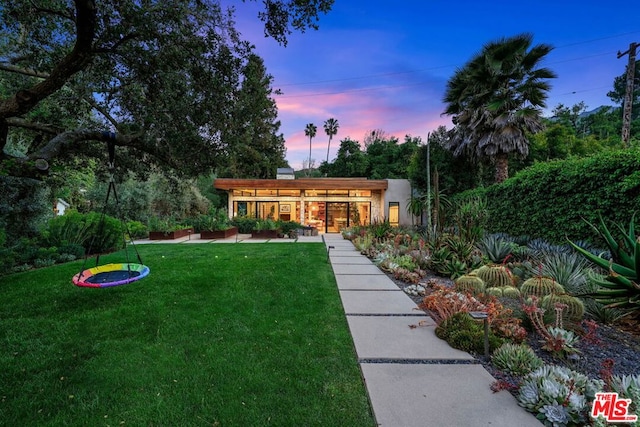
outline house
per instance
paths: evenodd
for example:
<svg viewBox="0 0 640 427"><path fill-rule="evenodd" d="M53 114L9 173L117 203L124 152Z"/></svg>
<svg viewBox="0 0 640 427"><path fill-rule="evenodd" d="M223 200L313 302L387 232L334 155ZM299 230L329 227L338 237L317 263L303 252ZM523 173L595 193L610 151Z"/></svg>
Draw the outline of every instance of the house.
<svg viewBox="0 0 640 427"><path fill-rule="evenodd" d="M263 219L268 218L299 222L306 226L315 228L324 233L338 232L345 227L360 225L368 225L376 221L388 220L393 225L412 225L412 218L407 212L407 204L411 196L411 187L408 180L398 179L371 180L364 178L305 178L293 179L288 171L279 171L278 175L282 179L215 179L214 188L228 192L228 210L230 217L239 216L248 216Z"/></svg>

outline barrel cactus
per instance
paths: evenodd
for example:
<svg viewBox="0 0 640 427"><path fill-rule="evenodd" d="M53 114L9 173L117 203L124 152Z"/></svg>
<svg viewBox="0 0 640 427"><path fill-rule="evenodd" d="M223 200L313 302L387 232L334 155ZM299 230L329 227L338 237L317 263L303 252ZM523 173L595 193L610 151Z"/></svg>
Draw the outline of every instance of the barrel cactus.
<svg viewBox="0 0 640 427"><path fill-rule="evenodd" d="M476 273L478 277L479 277L484 281L487 288L494 287L498 287L513 286L513 277L511 271L506 267L497 265L491 266L486 265L479 268Z"/></svg>
<svg viewBox="0 0 640 427"><path fill-rule="evenodd" d="M485 289L485 284L483 280L476 276L468 275L463 275L455 280L455 290L459 292L469 292L473 294L483 293Z"/></svg>
<svg viewBox="0 0 640 427"><path fill-rule="evenodd" d="M521 294L524 296L535 296L541 299L546 295L555 294L561 294L565 292L563 287L557 282L551 278L538 276L526 280L520 287Z"/></svg>
<svg viewBox="0 0 640 427"><path fill-rule="evenodd" d="M503 289L505 288L499 287L492 287L490 288L486 288L485 293L487 294L485 295L493 296L498 298L503 297Z"/></svg>
<svg viewBox="0 0 640 427"><path fill-rule="evenodd" d="M506 298L519 299L521 295L521 293L519 289L513 286L507 286L503 288L502 287L503 295Z"/></svg>
<svg viewBox="0 0 640 427"><path fill-rule="evenodd" d="M582 319L585 311L584 303L578 298L568 294L551 294L544 297L541 302L541 307L547 311L552 312L556 304L563 304L567 306L562 311L562 318L569 321L578 322Z"/></svg>

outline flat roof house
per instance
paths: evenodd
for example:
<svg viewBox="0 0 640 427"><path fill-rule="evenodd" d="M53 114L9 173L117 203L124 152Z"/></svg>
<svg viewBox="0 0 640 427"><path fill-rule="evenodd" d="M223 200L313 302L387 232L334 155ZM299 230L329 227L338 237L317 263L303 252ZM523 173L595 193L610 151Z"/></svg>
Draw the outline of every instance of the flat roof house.
<svg viewBox="0 0 640 427"><path fill-rule="evenodd" d="M342 228L357 225L368 225L372 222L387 219L393 225L412 225L412 219L406 208L411 195L411 187L408 180L398 179L371 180L364 178L307 178L293 179L289 170L278 171L278 179L216 179L213 184L216 189L228 191L228 210L230 217L239 216L249 216L263 219L270 218L286 221L297 221L308 227L313 227L322 233L339 233Z"/></svg>

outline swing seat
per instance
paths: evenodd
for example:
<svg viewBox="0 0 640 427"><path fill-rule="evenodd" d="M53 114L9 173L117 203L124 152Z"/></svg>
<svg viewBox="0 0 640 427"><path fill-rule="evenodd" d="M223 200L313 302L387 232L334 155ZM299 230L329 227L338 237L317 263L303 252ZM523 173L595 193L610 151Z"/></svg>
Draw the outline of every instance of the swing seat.
<svg viewBox="0 0 640 427"><path fill-rule="evenodd" d="M133 263L112 263L87 269L75 275L72 280L75 285L81 287L88 287L99 288L119 286L134 282L145 277L150 273L150 269L145 265Z"/></svg>

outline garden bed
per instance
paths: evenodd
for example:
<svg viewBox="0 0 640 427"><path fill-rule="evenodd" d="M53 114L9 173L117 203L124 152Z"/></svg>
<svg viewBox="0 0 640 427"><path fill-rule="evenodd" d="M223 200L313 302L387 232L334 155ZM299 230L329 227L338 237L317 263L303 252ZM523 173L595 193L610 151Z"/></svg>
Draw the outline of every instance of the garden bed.
<svg viewBox="0 0 640 427"><path fill-rule="evenodd" d="M607 361L614 361L610 373L616 375L638 375L640 371L640 332L637 328L638 323L631 318L627 322L615 325L606 325L598 322L594 336L587 339L581 339L575 346L580 352L572 357L564 358L555 357L548 351L543 349L543 342L541 337L534 332L530 332L527 336L526 342L545 363L553 365L563 366L583 374L593 379L601 378ZM400 289L404 290L411 299L418 305L422 304L424 298L432 289L428 282L453 287L453 280L432 274L428 274L420 284L426 291L426 295L412 295L408 292L413 285L394 278L392 274L386 273ZM477 360L498 380L503 380L514 385L518 382L518 378L506 374L498 369L482 354L469 352ZM515 388L510 390L516 396ZM428 310L424 310L428 315L432 315Z"/></svg>
<svg viewBox="0 0 640 427"><path fill-rule="evenodd" d="M171 240L181 238L193 234L194 232L193 228L185 228L187 229L182 229L171 231L149 231L149 240Z"/></svg>
<svg viewBox="0 0 640 427"><path fill-rule="evenodd" d="M231 237L237 234L239 228L235 227L230 228L225 230L204 230L200 232L200 239L223 239Z"/></svg>

